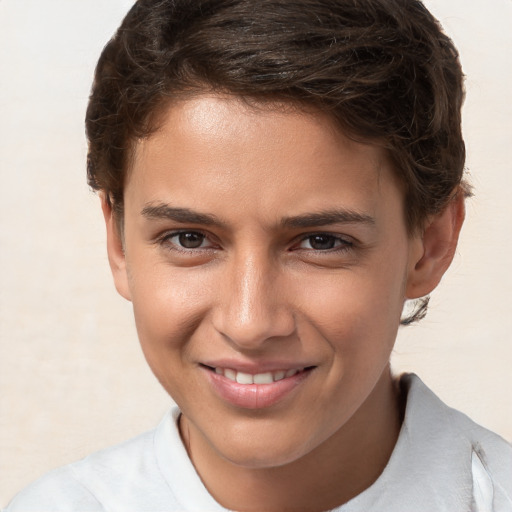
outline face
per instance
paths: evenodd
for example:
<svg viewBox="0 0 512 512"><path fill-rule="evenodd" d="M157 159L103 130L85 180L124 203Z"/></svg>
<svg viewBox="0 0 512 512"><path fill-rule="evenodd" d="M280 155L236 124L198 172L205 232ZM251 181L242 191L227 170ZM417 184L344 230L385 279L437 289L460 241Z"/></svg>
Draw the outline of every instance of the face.
<svg viewBox="0 0 512 512"><path fill-rule="evenodd" d="M125 190L124 253L111 242L110 255L118 290L132 302L139 336L146 357L155 375L180 407L190 431L223 458L243 466L262 467L284 464L304 456L342 429L380 386L389 385L386 375L412 268L418 258L418 242L407 235L403 212L403 194L383 149L351 141L336 129L327 117L291 109L253 108L231 97L201 96L173 105L166 113L160 131L138 143Z"/></svg>

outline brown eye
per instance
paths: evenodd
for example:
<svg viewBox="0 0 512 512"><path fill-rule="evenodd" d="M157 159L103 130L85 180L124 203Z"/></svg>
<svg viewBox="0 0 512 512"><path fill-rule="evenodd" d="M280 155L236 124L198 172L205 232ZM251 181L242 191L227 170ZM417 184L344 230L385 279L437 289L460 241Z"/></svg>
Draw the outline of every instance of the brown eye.
<svg viewBox="0 0 512 512"><path fill-rule="evenodd" d="M306 236L300 243L299 248L315 251L342 250L346 250L352 247L353 243L340 237L326 233L320 233Z"/></svg>
<svg viewBox="0 0 512 512"><path fill-rule="evenodd" d="M307 240L311 248L315 250L326 250L333 249L339 241L336 237L330 235L324 234L320 234L316 235L309 236Z"/></svg>
<svg viewBox="0 0 512 512"><path fill-rule="evenodd" d="M205 238L203 234L196 232L182 232L176 236L178 242L181 247L188 249L194 249L199 248L203 245Z"/></svg>

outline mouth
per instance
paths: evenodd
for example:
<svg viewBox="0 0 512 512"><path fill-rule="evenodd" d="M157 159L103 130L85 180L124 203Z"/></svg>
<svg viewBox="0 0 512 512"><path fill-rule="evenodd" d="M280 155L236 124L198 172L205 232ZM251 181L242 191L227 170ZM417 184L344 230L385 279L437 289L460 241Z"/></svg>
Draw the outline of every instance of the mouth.
<svg viewBox="0 0 512 512"><path fill-rule="evenodd" d="M244 385L259 384L271 384L278 381L295 376L297 374L313 368L314 367L285 369L270 372L265 372L253 374L235 370L231 368L214 367L205 367L219 375L221 375L233 382Z"/></svg>
<svg viewBox="0 0 512 512"><path fill-rule="evenodd" d="M294 390L302 384L316 367L312 366L282 369L255 373L244 372L227 367L203 365L199 365L206 371L208 379L215 393L225 401L234 406L249 409L260 409L272 406L291 394Z"/></svg>

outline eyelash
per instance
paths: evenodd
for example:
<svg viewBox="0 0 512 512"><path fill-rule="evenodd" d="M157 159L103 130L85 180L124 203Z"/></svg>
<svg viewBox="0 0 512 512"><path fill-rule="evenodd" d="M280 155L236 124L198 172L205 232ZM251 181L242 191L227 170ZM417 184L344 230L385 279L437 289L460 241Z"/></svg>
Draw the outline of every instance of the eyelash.
<svg viewBox="0 0 512 512"><path fill-rule="evenodd" d="M197 235L203 237L201 243L208 239L208 235L204 233L199 230L179 230L181 231L176 231L162 235L157 241L159 243L164 246L170 246L174 250L188 253L192 252L196 252L200 250L211 250L213 247L206 247L188 248L178 244L171 241L172 239L181 235Z"/></svg>
<svg viewBox="0 0 512 512"><path fill-rule="evenodd" d="M309 234L300 238L299 244L301 244L304 242L309 241L311 246L311 240L316 237L317 238L322 238L339 245L324 249L315 249L312 247L305 250L310 250L316 253L333 253L344 252L349 250L353 248L354 243L338 235L322 232L317 233ZM297 249L301 251L301 248Z"/></svg>
<svg viewBox="0 0 512 512"><path fill-rule="evenodd" d="M327 253L329 254L345 252L351 250L354 246L353 242L338 235L325 232L318 232L302 235L293 245L292 250L304 250L316 253ZM199 230L181 230L165 234L160 237L157 242L165 246L169 246L174 250L187 253L196 252L200 250L210 250L216 248L213 246L188 248L170 240L181 235L197 235L202 237L201 244L205 241L209 239L208 235ZM334 247L323 249L297 247L305 242L309 241L311 247L311 240L316 237L318 238L323 237L330 242L334 243Z"/></svg>

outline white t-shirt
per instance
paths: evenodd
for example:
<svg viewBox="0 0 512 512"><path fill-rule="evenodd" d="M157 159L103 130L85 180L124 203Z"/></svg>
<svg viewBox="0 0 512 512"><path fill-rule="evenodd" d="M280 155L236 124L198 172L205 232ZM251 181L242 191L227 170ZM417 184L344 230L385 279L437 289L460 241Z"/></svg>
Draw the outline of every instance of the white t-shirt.
<svg viewBox="0 0 512 512"><path fill-rule="evenodd" d="M414 375L403 375L401 382L407 393L406 413L397 443L385 469L375 483L362 493L335 510L342 512L512 512L512 447L497 435L477 425L464 415L446 406ZM177 426L178 409L173 409L163 420L157 428L120 445L98 452L84 459L51 472L34 483L14 498L4 512L188 512L226 511L211 496L203 485L190 460L182 443Z"/></svg>

